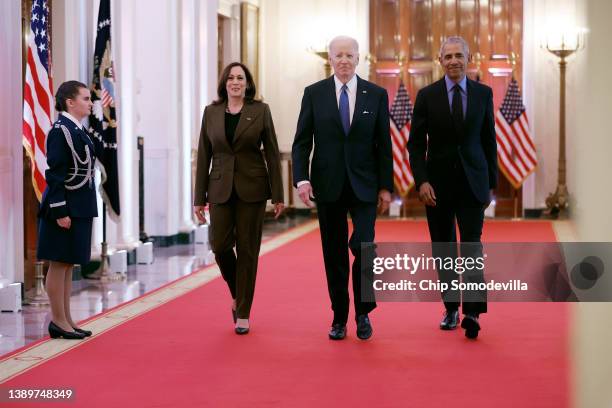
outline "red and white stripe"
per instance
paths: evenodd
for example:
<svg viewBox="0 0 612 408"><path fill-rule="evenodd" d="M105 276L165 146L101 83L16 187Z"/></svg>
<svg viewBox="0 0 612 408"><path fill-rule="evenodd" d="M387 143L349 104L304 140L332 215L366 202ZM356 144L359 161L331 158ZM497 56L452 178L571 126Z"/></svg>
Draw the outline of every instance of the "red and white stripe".
<svg viewBox="0 0 612 408"><path fill-rule="evenodd" d="M496 135L498 146L498 161L501 169L514 187L519 188L530 173L531 174L537 166L537 158L535 145L530 134L528 119L525 111L511 124L507 122L499 110L496 114Z"/></svg>
<svg viewBox="0 0 612 408"><path fill-rule="evenodd" d="M390 120L390 125L392 144L393 164L394 182L400 196L405 196L414 184L414 180L409 162L408 152L406 146L409 137L410 129L410 122L407 122L405 126L399 131L393 120Z"/></svg>
<svg viewBox="0 0 612 408"><path fill-rule="evenodd" d="M109 92L105 89L103 87L101 94L101 100L103 107L107 107L111 105L113 101L113 99Z"/></svg>
<svg viewBox="0 0 612 408"><path fill-rule="evenodd" d="M46 155L46 137L51 128L54 111L54 106L52 88L52 77L41 62L34 41L34 34L30 29L28 45L24 90L23 121L23 145L31 161L33 187L39 201L46 186L44 174L47 168Z"/></svg>

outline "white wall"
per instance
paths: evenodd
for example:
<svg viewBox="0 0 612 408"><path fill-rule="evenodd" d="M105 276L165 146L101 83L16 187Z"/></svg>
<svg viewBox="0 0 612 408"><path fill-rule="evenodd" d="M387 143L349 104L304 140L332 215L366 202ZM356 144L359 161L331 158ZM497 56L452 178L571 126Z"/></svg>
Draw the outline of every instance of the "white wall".
<svg viewBox="0 0 612 408"><path fill-rule="evenodd" d="M181 231L189 231L193 226L191 215L191 149L197 136L203 106L213 99L216 86L216 29L218 1L185 0L169 2L165 0L133 0L138 13L134 15L129 28L132 32L134 44L131 69L134 77L133 101L134 139L138 135L145 137L145 216L146 232L150 235L173 235Z"/></svg>
<svg viewBox="0 0 612 408"><path fill-rule="evenodd" d="M555 191L557 183L559 128L559 67L557 58L541 47L546 34L561 27L578 25L576 0L524 0L523 73L523 95L538 155L538 167L535 173L526 181L523 204L525 208L544 208L547 195ZM581 86L576 74L576 57L570 57L566 73L566 136L567 162L570 167L575 164L575 157L572 153L581 141L575 125L577 107L576 92ZM576 181L574 174L568 172L567 182L570 193L575 196Z"/></svg>
<svg viewBox="0 0 612 408"><path fill-rule="evenodd" d="M219 14L228 19L224 27L223 38L223 43L224 47L223 52L224 61L222 61L224 66L235 61L240 61L240 53L241 55L240 42L240 0L220 0L219 5L218 14ZM249 1L254 4L257 5L254 1Z"/></svg>
<svg viewBox="0 0 612 408"><path fill-rule="evenodd" d="M576 183L573 191L576 201L577 229L582 241L612 242L612 217L609 212L612 201L612 185L609 180L612 173L612 136L608 126L612 115L612 96L609 82L612 57L609 52L612 27L610 20L612 13L612 2L605 0L579 0L578 15L586 19L586 26L590 30L584 51L576 59L578 83L574 128L577 136L570 170L575 176ZM612 342L612 326L609 322L612 308L610 303L578 304L574 314L573 357L575 391L575 407L612 407L612 389L610 385L612 377L612 354L609 349ZM607 291L612 292L609 276L597 284L608 283Z"/></svg>
<svg viewBox="0 0 612 408"><path fill-rule="evenodd" d="M281 151L290 151L294 136L304 87L324 78L323 59L307 51L310 46L321 49L336 35L344 34L354 36L359 41L361 58L357 72L362 78L368 79L368 67L365 57L369 49L369 2L365 0L322 0L304 1L260 0L261 35L260 92L265 101L270 105Z"/></svg>
<svg viewBox="0 0 612 408"><path fill-rule="evenodd" d="M88 0L55 0L51 7L53 27L52 39L53 45L52 54L54 82L54 93L62 82L69 80L77 80L89 85L93 68L93 60L87 56L93 55L93 48L95 39L93 30L94 24L92 16L97 13L99 0L93 2Z"/></svg>
<svg viewBox="0 0 612 408"><path fill-rule="evenodd" d="M23 282L24 275L23 270L24 255L23 250L23 192L22 127L22 68L20 63L8 63L8 61L21 61L22 57L21 38L21 0L2 0L0 4L0 62L0 97L0 254L0 287L15 282Z"/></svg>
<svg viewBox="0 0 612 408"><path fill-rule="evenodd" d="M360 63L357 69L357 74L368 80L369 67L364 57L369 53L369 0L318 0L306 1L260 0L260 77L258 86L262 97L270 106L281 152L290 152L296 128L304 88L309 85L324 78L324 60L307 50L311 47L323 51L330 39L338 35L350 35L358 40L360 47ZM294 191L294 204L299 207L303 205ZM286 185L287 170L285 164L283 170L284 185ZM286 190L284 201L288 201Z"/></svg>
<svg viewBox="0 0 612 408"><path fill-rule="evenodd" d="M168 1L164 0L137 0L123 1L111 0L112 40L116 76L118 131L118 154L120 177L121 221L107 220L107 240L112 248L133 248L138 245L138 153L136 143L138 135L145 139L145 229L149 235L171 235L194 228L191 213L191 148L196 145L203 106L213 99L216 86L216 23L217 1L193 0ZM54 74L56 86L68 79L78 79L86 83L90 83L99 0L55 0L53 6L54 30ZM94 252L98 249L101 238L101 216L95 222Z"/></svg>

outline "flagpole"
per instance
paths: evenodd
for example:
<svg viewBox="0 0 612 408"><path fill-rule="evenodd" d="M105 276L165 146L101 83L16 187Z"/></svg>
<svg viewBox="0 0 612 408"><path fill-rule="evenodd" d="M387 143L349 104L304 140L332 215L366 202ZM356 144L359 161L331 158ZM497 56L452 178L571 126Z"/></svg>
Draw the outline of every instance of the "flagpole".
<svg viewBox="0 0 612 408"><path fill-rule="evenodd" d="M108 251L106 239L106 205L103 201L102 208L102 235L101 250L100 265L98 269L92 274L87 276L87 279L94 279L99 280L102 282L107 282L111 280L111 278L108 272Z"/></svg>
<svg viewBox="0 0 612 408"><path fill-rule="evenodd" d="M109 214L117 223L120 212L118 182L117 149L115 107L115 92L111 45L111 0L101 0L99 4L94 55L94 66L92 82L92 101L94 105L94 113L98 107L98 115L94 114L90 115L90 123L97 149L105 153L96 152L103 170L101 194L103 199L102 210L102 234L100 266L90 278L105 281L123 280L125 276L121 273L109 273L109 255L106 231L106 224ZM107 215L107 204L110 211Z"/></svg>
<svg viewBox="0 0 612 408"><path fill-rule="evenodd" d="M513 213L513 220L518 220L520 219L518 215L518 189L517 189L513 187L513 208L514 206Z"/></svg>

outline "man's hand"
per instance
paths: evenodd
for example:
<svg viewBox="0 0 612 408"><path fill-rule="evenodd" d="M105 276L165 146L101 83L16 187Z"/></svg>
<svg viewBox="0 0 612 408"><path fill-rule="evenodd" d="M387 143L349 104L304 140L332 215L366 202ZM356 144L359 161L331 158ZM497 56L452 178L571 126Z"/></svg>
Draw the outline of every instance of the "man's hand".
<svg viewBox="0 0 612 408"><path fill-rule="evenodd" d="M202 224L206 224L207 222L205 216L205 212L206 206L198 205L199 206L194 206L194 213L198 219Z"/></svg>
<svg viewBox="0 0 612 408"><path fill-rule="evenodd" d="M310 208L312 208L315 206L311 199L312 197L314 200L314 196L312 192L312 187L310 183L311 182L308 182L303 184L298 187L298 194L303 203Z"/></svg>
<svg viewBox="0 0 612 408"><path fill-rule="evenodd" d="M71 220L69 216L65 216L67 217L60 218L56 220L57 224L61 227L65 229L69 229L71 226Z"/></svg>
<svg viewBox="0 0 612 408"><path fill-rule="evenodd" d="M389 208L391 200L391 194L388 190L383 189L379 191L378 196L378 210L379 214L382 214L386 212Z"/></svg>
<svg viewBox="0 0 612 408"><path fill-rule="evenodd" d="M432 206L436 206L436 198L434 190L430 183L424 182L419 188L419 193L418 191L420 201L422 201L425 205Z"/></svg>
<svg viewBox="0 0 612 408"><path fill-rule="evenodd" d="M282 203L275 203L274 206L274 218L276 219L280 218L279 217L282 213L284 209L284 203L280 202Z"/></svg>

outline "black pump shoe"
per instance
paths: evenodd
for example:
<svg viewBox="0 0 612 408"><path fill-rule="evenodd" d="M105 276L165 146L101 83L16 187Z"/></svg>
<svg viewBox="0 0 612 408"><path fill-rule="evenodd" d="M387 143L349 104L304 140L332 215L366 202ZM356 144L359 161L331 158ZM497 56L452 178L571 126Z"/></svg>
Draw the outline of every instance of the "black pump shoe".
<svg viewBox="0 0 612 408"><path fill-rule="evenodd" d="M73 327L74 331L77 333L83 334L86 337L88 337L92 335L92 331L86 330L79 328L77 328Z"/></svg>
<svg viewBox="0 0 612 408"><path fill-rule="evenodd" d="M81 333L73 332L66 331L61 328L51 321L49 324L48 329L51 338L77 339L83 339L87 336Z"/></svg>

